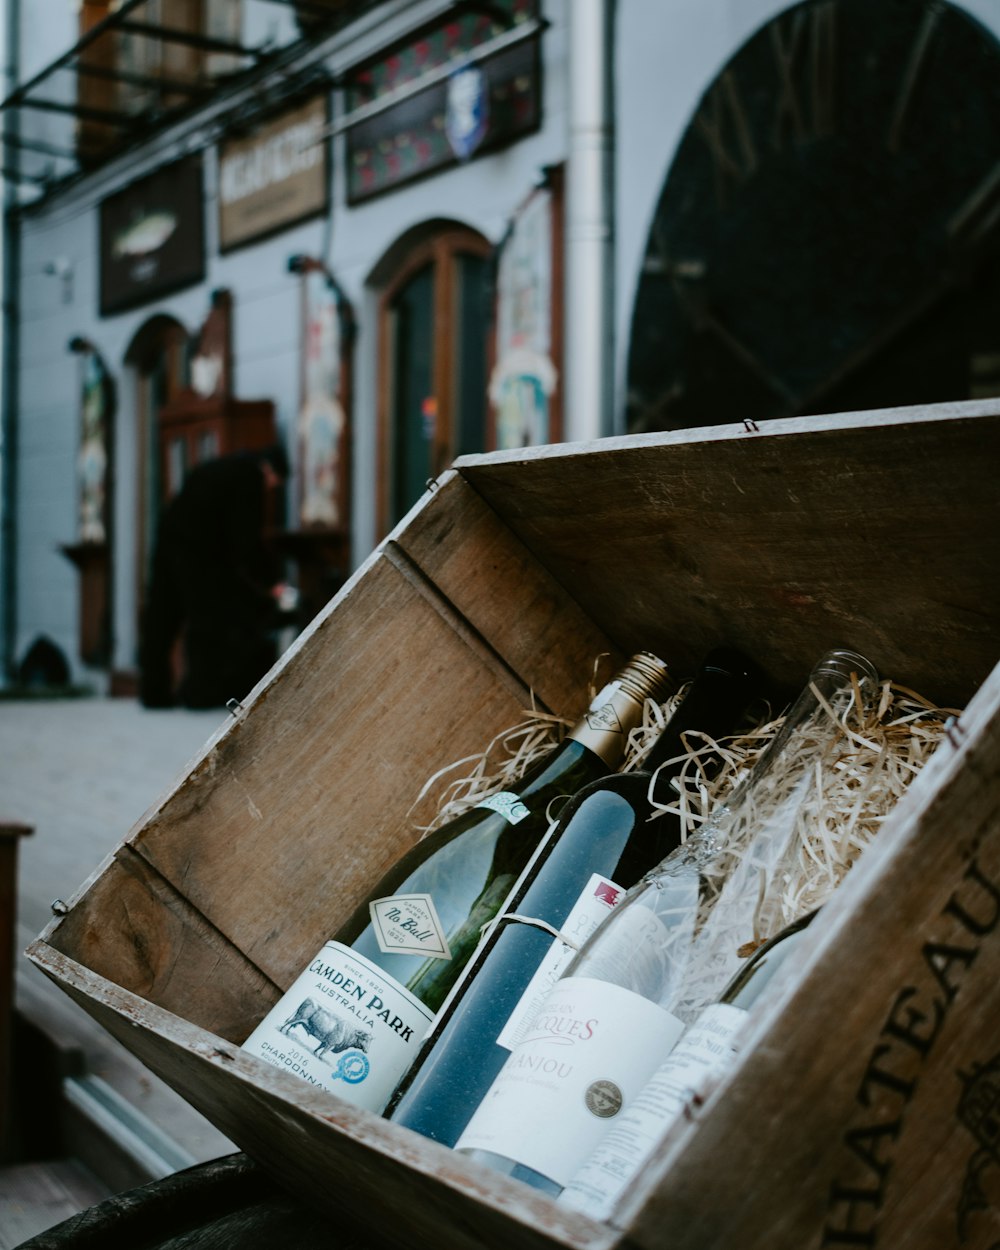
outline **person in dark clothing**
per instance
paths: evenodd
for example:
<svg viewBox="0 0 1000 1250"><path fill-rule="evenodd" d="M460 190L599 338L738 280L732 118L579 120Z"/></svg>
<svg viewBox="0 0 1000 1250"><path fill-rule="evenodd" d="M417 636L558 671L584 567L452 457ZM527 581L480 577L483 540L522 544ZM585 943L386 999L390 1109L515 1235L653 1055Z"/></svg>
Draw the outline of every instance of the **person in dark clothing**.
<svg viewBox="0 0 1000 1250"><path fill-rule="evenodd" d="M211 708L244 696L276 660L273 632L277 621L277 597L281 590L279 565L264 539L270 500L288 475L288 460L280 445L260 451L225 456L194 467L163 513L157 534L140 648L140 699L145 708L168 707L178 702L189 708ZM179 687L175 689L175 644L181 639L183 660Z"/></svg>

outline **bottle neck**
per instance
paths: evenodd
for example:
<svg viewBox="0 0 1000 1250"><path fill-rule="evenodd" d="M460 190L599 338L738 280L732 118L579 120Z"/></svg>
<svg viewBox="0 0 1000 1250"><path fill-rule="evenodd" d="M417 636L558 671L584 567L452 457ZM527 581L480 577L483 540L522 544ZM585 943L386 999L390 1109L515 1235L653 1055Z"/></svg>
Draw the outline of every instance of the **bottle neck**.
<svg viewBox="0 0 1000 1250"><path fill-rule="evenodd" d="M625 757L629 734L642 723L643 703L622 687L616 680L607 685L595 699L586 713L567 735L599 757L611 772L617 770Z"/></svg>
<svg viewBox="0 0 1000 1250"><path fill-rule="evenodd" d="M680 758L681 762L690 749L698 749L707 738L714 739L731 733L737 720L754 696L760 680L750 662L736 652L718 650L711 655L691 684L663 731L650 750L643 764L644 772L654 772L665 762ZM684 734L698 734L687 745L684 740Z"/></svg>

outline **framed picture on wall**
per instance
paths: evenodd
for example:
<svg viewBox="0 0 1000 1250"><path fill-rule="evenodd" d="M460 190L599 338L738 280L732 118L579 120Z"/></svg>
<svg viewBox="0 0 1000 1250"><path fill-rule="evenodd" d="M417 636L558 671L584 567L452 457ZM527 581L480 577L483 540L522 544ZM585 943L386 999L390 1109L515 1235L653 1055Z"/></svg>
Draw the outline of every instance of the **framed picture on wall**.
<svg viewBox="0 0 1000 1250"><path fill-rule="evenodd" d="M131 308L202 280L205 272L202 161L196 155L170 165L112 195L101 203L99 215L100 243L100 314L104 316Z"/></svg>

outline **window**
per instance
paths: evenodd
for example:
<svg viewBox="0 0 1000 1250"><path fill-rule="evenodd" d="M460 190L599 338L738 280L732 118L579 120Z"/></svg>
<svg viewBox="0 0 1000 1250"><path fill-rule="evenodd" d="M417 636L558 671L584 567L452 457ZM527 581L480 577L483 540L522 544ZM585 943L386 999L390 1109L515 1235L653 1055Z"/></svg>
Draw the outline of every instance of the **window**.
<svg viewBox="0 0 1000 1250"><path fill-rule="evenodd" d="M78 65L78 149L81 161L97 160L122 141L122 124L129 119L155 117L189 104L212 80L239 69L244 58L224 49L239 46L242 0L146 0L120 13L122 0L80 0L79 33L82 38L107 19L119 15L119 25L96 38L80 54Z"/></svg>

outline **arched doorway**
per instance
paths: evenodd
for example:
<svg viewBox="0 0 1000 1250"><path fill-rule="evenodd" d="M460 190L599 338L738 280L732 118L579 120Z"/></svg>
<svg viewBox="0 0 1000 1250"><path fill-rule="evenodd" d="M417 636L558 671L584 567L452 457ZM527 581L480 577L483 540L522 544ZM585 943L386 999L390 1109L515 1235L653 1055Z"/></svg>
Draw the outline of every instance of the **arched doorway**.
<svg viewBox="0 0 1000 1250"><path fill-rule="evenodd" d="M151 556L163 496L162 463L159 451L158 416L164 405L177 398L189 380L189 334L183 325L168 315L158 313L145 322L132 338L124 356L125 380L117 449L119 470L117 509L123 522L117 529L114 558L116 646L111 692L129 696L137 694L139 629Z"/></svg>
<svg viewBox="0 0 1000 1250"><path fill-rule="evenodd" d="M439 221L425 224L400 239L376 269L371 282L379 291L377 510L379 530L384 533L401 518L424 490L427 481L443 471L456 456L485 449L487 421L487 347L491 316L490 306L492 246L482 235L456 223Z"/></svg>
<svg viewBox="0 0 1000 1250"><path fill-rule="evenodd" d="M1000 285L1000 45L958 6L937 0L807 0L784 11L745 42L703 94L676 152L652 220L634 304L627 365L626 427L633 432L813 413L959 399L1000 392Z"/></svg>

